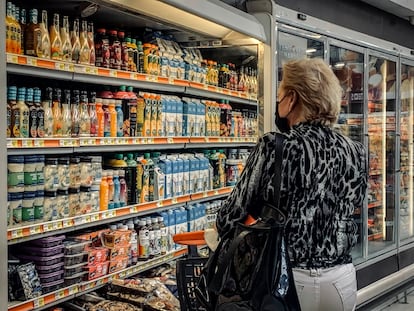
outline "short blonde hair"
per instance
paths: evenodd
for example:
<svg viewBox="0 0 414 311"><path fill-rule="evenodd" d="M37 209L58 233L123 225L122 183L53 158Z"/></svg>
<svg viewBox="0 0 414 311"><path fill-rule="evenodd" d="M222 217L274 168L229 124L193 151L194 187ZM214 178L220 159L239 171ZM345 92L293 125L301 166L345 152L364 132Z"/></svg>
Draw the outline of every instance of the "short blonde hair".
<svg viewBox="0 0 414 311"><path fill-rule="evenodd" d="M329 126L333 126L337 121L340 110L342 91L339 81L331 69L322 59L315 58L313 59L303 59L288 61L283 67L283 76L281 88L286 91L296 91L298 98L298 103L301 107L304 118L308 121L317 121Z"/></svg>

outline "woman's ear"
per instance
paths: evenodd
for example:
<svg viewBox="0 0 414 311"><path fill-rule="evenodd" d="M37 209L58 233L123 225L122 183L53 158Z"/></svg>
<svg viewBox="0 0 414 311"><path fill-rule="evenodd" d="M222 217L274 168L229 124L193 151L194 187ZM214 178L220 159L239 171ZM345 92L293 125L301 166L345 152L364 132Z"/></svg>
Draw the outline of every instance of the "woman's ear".
<svg viewBox="0 0 414 311"><path fill-rule="evenodd" d="M295 91L291 91L291 101L289 103L289 111L292 111L294 108L297 102L298 98L298 96L296 92Z"/></svg>

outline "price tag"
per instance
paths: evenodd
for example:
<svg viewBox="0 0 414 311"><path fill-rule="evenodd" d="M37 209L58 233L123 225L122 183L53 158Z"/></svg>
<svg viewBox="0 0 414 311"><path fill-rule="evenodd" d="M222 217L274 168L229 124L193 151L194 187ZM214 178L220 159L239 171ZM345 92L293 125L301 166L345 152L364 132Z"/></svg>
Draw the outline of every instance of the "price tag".
<svg viewBox="0 0 414 311"><path fill-rule="evenodd" d="M23 236L23 232L22 229L15 229L17 230L13 230L11 234L13 239L19 238Z"/></svg>
<svg viewBox="0 0 414 311"><path fill-rule="evenodd" d="M217 190L215 190L214 193L214 195L219 195L219 191Z"/></svg>
<svg viewBox="0 0 414 311"><path fill-rule="evenodd" d="M84 217L76 217L74 220L74 225L77 226L78 226L85 223L85 221Z"/></svg>
<svg viewBox="0 0 414 311"><path fill-rule="evenodd" d="M209 137L205 137L205 142L209 142L210 141Z"/></svg>
<svg viewBox="0 0 414 311"><path fill-rule="evenodd" d="M134 206L130 207L130 213L137 213L138 211L138 206Z"/></svg>
<svg viewBox="0 0 414 311"><path fill-rule="evenodd" d="M29 232L30 230L30 235L40 234L42 230L41 231L41 226L37 225L38 226L34 226L30 227Z"/></svg>
<svg viewBox="0 0 414 311"><path fill-rule="evenodd" d="M36 139L32 142L34 143L34 147L44 147L45 145L45 144L44 140L40 139Z"/></svg>
<svg viewBox="0 0 414 311"><path fill-rule="evenodd" d="M135 137L132 141L133 144L136 145L140 144L140 139L136 138Z"/></svg>
<svg viewBox="0 0 414 311"><path fill-rule="evenodd" d="M117 71L113 70L110 70L109 75L110 77L117 78Z"/></svg>
<svg viewBox="0 0 414 311"><path fill-rule="evenodd" d="M178 202L177 198L172 198L172 204L177 204Z"/></svg>
<svg viewBox="0 0 414 311"><path fill-rule="evenodd" d="M22 140L22 147L24 148L28 148L33 147L33 141L31 140Z"/></svg>
<svg viewBox="0 0 414 311"><path fill-rule="evenodd" d="M203 192L203 198L209 197L208 196L208 192Z"/></svg>
<svg viewBox="0 0 414 311"><path fill-rule="evenodd" d="M12 141L11 140L7 140L7 148L12 148L13 146Z"/></svg>
<svg viewBox="0 0 414 311"><path fill-rule="evenodd" d="M59 140L59 145L63 147L69 147L73 146L73 141L69 139L63 139Z"/></svg>
<svg viewBox="0 0 414 311"><path fill-rule="evenodd" d="M44 224L43 227L43 231L45 232L49 231L53 231L54 230L53 225L53 223L46 223L48 224Z"/></svg>
<svg viewBox="0 0 414 311"><path fill-rule="evenodd" d="M80 139L80 145L82 146L86 146L90 144L88 142L90 141L87 139Z"/></svg>
<svg viewBox="0 0 414 311"><path fill-rule="evenodd" d="M69 295L73 295L79 292L79 290L78 286L74 286L72 287L71 287L67 290L69 291Z"/></svg>
<svg viewBox="0 0 414 311"><path fill-rule="evenodd" d="M114 280L114 275L113 277L112 275L108 277L107 282L110 283Z"/></svg>
<svg viewBox="0 0 414 311"><path fill-rule="evenodd" d="M96 281L96 285L94 286L99 286L104 284L104 280L102 279L100 279Z"/></svg>
<svg viewBox="0 0 414 311"><path fill-rule="evenodd" d="M91 289L95 287L95 282L92 282L88 283L84 285L84 289L85 291Z"/></svg>
<svg viewBox="0 0 414 311"><path fill-rule="evenodd" d="M55 69L58 70L65 70L65 65L64 63L56 62L55 63Z"/></svg>
<svg viewBox="0 0 414 311"><path fill-rule="evenodd" d="M29 57L31 58L27 58L27 64L31 66L37 66L37 60L35 58Z"/></svg>
<svg viewBox="0 0 414 311"><path fill-rule="evenodd" d="M147 144L147 139L145 138L141 138L141 144Z"/></svg>
<svg viewBox="0 0 414 311"><path fill-rule="evenodd" d="M90 215L90 221L92 222L99 221L100 219L100 215L98 214L92 214L94 215Z"/></svg>
<svg viewBox="0 0 414 311"><path fill-rule="evenodd" d="M61 290L55 293L55 300L59 300L65 298L66 296L65 291L63 290Z"/></svg>
<svg viewBox="0 0 414 311"><path fill-rule="evenodd" d="M148 138L147 140L147 144L154 144L154 139L152 138Z"/></svg>
<svg viewBox="0 0 414 311"><path fill-rule="evenodd" d="M7 62L10 63L17 63L18 61L18 59L16 55L8 54L7 55Z"/></svg>
<svg viewBox="0 0 414 311"><path fill-rule="evenodd" d="M102 219L106 219L110 217L110 216L109 212L104 212L101 214L102 218Z"/></svg>
<svg viewBox="0 0 414 311"><path fill-rule="evenodd" d="M67 220L63 220L62 222L63 228L71 227L73 224L73 220L65 219Z"/></svg>
<svg viewBox="0 0 414 311"><path fill-rule="evenodd" d="M167 139L167 143L172 144L174 143L174 139L172 137L168 137Z"/></svg>
<svg viewBox="0 0 414 311"><path fill-rule="evenodd" d="M43 307L45 305L44 298L45 297L39 297L39 298L34 300L33 303L34 303L34 307L35 309L38 308Z"/></svg>
<svg viewBox="0 0 414 311"><path fill-rule="evenodd" d="M119 274L119 278L125 278L126 276L126 272L120 272Z"/></svg>
<svg viewBox="0 0 414 311"><path fill-rule="evenodd" d="M163 201L158 201L157 203L157 207L163 207Z"/></svg>
<svg viewBox="0 0 414 311"><path fill-rule="evenodd" d="M91 221L91 215L88 215L84 216L84 221L82 222L86 223L90 223Z"/></svg>
<svg viewBox="0 0 414 311"><path fill-rule="evenodd" d="M62 226L62 221L56 221L58 222L54 222L53 225L53 230L57 230L62 229L63 225Z"/></svg>

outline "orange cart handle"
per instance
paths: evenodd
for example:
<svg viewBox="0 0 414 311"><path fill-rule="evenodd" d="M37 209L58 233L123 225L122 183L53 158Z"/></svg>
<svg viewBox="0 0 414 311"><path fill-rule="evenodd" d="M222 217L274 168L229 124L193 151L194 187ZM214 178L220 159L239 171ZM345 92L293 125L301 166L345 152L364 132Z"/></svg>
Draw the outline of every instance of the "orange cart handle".
<svg viewBox="0 0 414 311"><path fill-rule="evenodd" d="M206 243L205 239L204 238L204 232L205 231L201 230L199 231L189 232L179 233L174 235L173 238L174 242L178 244L185 245L205 245Z"/></svg>

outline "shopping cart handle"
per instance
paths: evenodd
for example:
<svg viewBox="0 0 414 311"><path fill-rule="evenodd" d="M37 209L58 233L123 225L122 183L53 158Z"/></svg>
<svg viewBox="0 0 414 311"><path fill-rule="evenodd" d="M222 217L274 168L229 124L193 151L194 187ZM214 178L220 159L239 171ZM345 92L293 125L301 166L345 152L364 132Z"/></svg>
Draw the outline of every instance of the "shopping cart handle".
<svg viewBox="0 0 414 311"><path fill-rule="evenodd" d="M175 234L173 237L174 242L178 244L185 245L205 245L206 243L204 236L204 230L189 232Z"/></svg>

